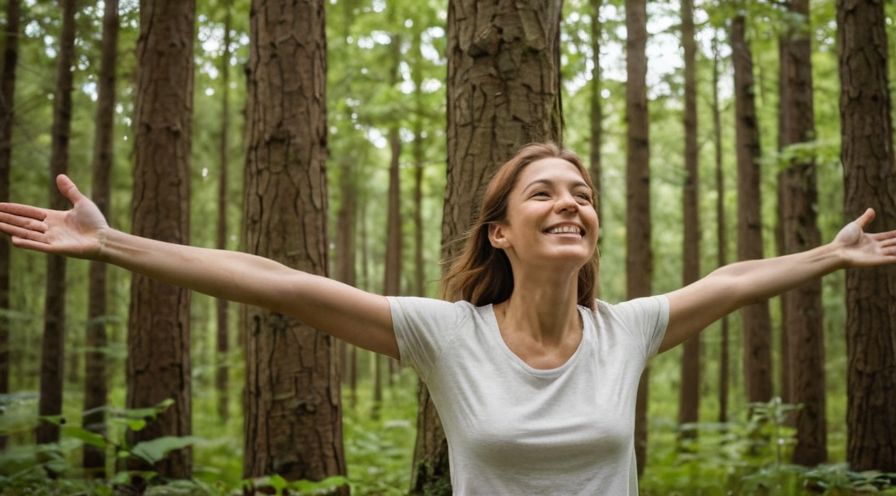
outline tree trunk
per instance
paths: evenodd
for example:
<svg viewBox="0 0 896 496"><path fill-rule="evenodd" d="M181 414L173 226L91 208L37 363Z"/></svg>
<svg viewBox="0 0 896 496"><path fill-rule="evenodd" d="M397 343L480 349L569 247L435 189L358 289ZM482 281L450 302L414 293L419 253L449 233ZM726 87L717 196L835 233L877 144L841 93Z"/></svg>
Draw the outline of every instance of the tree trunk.
<svg viewBox="0 0 896 496"><path fill-rule="evenodd" d="M0 80L0 201L4 202L9 201L10 168L12 145L11 140L14 121L14 99L19 40L20 12L20 2L16 0L7 0L6 25L3 33L4 41L2 80ZM9 394L10 353L9 346L10 323L6 316L0 316L0 394ZM10 308L9 290L10 282L10 240L4 235L0 241L0 308ZM0 450L5 450L7 442L6 436L0 436Z"/></svg>
<svg viewBox="0 0 896 496"><path fill-rule="evenodd" d="M696 63L696 43L694 38L693 5L692 0L681 0L682 40L685 57L685 105L684 118L685 140L685 166L686 170L683 197L684 224L683 257L683 284L687 285L699 279L700 241L698 190L698 165L696 79L695 75ZM700 344L699 333L684 343L681 367L681 383L678 424L694 423L698 421L700 397ZM694 429L681 432L689 437L697 433Z"/></svg>
<svg viewBox="0 0 896 496"><path fill-rule="evenodd" d="M424 112L422 83L423 79L422 67L423 61L420 50L421 44L422 32L420 27L414 25L414 31L412 51L413 56L411 72L415 90L414 95L415 104L413 152L414 174L414 207L413 211L414 233L414 294L418 296L425 296L425 280L423 234L423 176L425 163L424 154L424 144L423 124Z"/></svg>
<svg viewBox="0 0 896 496"><path fill-rule="evenodd" d="M110 213L110 175L114 159L114 148L113 143L116 94L116 76L118 35L119 29L118 0L106 0L104 4L102 50L100 67L91 195L92 199L107 218ZM85 342L87 347L85 354L84 411L82 423L85 429L105 436L105 412L101 409L107 403L107 387L106 358L107 336L105 323L107 313L106 290L106 264L99 262L91 262L89 270L88 310ZM83 451L83 467L87 476L105 478L105 450L85 444Z"/></svg>
<svg viewBox="0 0 896 496"><path fill-rule="evenodd" d="M827 461L825 400L823 320L820 280L815 280L782 296L787 322L782 330L788 337L791 402L804 406L796 415L797 441L793 454L793 462L812 467ZM793 0L787 3L793 19L798 19L782 39L781 77L783 90L780 98L783 146L813 141L815 136L812 86L811 45L809 35L809 0ZM782 173L783 183L780 210L783 214L782 233L784 253L804 251L818 246L821 242L816 210L818 202L815 165L813 159L794 159Z"/></svg>
<svg viewBox="0 0 896 496"><path fill-rule="evenodd" d="M713 88L712 93L712 106L715 161L715 177L717 194L716 201L717 235L717 260L719 268L727 263L727 245L725 203L725 191L723 171L721 122L718 92L719 76L718 64L719 60L718 44L715 32L712 39L713 64L712 71ZM728 422L728 387L730 366L729 361L729 319L727 315L721 319L721 344L719 370L719 422Z"/></svg>
<svg viewBox="0 0 896 496"><path fill-rule="evenodd" d="M626 186L626 223L627 229L626 254L627 299L651 295L652 291L652 264L650 204L649 142L648 110L646 84L647 61L646 56L647 26L646 0L625 0L625 11L627 32L626 45L626 62L628 79L626 86L627 149ZM643 472L646 461L647 443L647 403L649 395L649 368L645 368L638 390L635 425L635 448L639 477Z"/></svg>
<svg viewBox="0 0 896 496"><path fill-rule="evenodd" d="M888 90L886 31L883 1L837 1L837 14L839 55L841 135L841 155L845 176L845 217L851 221L872 205L878 215L872 229L876 231L896 230L896 170L892 142L891 102ZM847 294L847 346L848 358L847 459L852 470L877 470L896 473L896 365L896 350L892 345L896 329L896 266L883 268L848 270L846 278Z"/></svg>
<svg viewBox="0 0 896 496"><path fill-rule="evenodd" d="M140 6L140 37L138 41L137 88L134 128L136 136L132 226L136 235L177 243L189 243L190 164L193 74L193 46L195 19L194 0L144 0ZM190 292L135 274L132 278L128 341L127 376L127 408L146 408L170 398L176 402L142 430L128 435L130 444L166 436L183 436L191 434L191 405L190 318ZM165 477L189 478L192 468L191 451L186 449L173 452L154 467ZM132 468L146 468L137 462L132 462Z"/></svg>
<svg viewBox="0 0 896 496"><path fill-rule="evenodd" d="M229 95L231 44L230 32L231 28L231 6L229 2L224 5L225 10L224 33L223 41L224 49L221 62L222 85L221 106L221 120L219 150L220 169L218 199L217 238L216 245L218 249L227 249L228 199L229 136ZM228 301L219 298L216 302L217 327L216 336L216 345L217 361L216 374L217 408L219 418L225 422L228 418L229 390L229 374L227 362L229 351L229 332Z"/></svg>
<svg viewBox="0 0 896 496"><path fill-rule="evenodd" d="M734 69L738 198L738 215L737 248L739 261L763 258L760 174L760 147L756 116L752 58L745 36L745 18L737 15L732 22L731 34L732 54ZM748 402L767 402L772 398L771 327L768 301L745 306L741 312L742 317L744 365Z"/></svg>
<svg viewBox="0 0 896 496"><path fill-rule="evenodd" d="M590 0L591 30L592 67L590 88L591 92L590 123L590 135L589 139L590 149L590 175L595 188L596 207L599 223L602 229L606 229L602 212L602 164L601 157L602 135L603 112L601 90L601 85L600 48L602 35L602 22L599 14L604 0Z"/></svg>
<svg viewBox="0 0 896 496"><path fill-rule="evenodd" d="M325 158L327 137L325 97L326 43L324 32L324 1L298 2L252 0L248 100L248 143L245 186L245 230L246 250L312 274L327 275ZM278 474L289 480L309 479L316 480L346 473L342 442L340 387L333 339L293 318L251 306L244 314L247 340L246 363L244 478Z"/></svg>
<svg viewBox="0 0 896 496"><path fill-rule="evenodd" d="M496 0L450 0L448 9L447 36L448 80L447 84L448 148L447 179L442 229L443 259L452 259L461 249L459 240L475 219L483 191L491 174L521 146L532 141L561 140L562 121L559 65L561 0L552 0L536 4L500 2ZM425 388L421 386L411 490L414 494L451 494L447 445L437 414Z"/></svg>
<svg viewBox="0 0 896 496"><path fill-rule="evenodd" d="M43 416L60 415L62 411L63 388L65 311L65 285L66 259L61 256L49 255L47 260L45 314L41 361L39 414ZM62 0L60 4L63 19L57 60L56 89L53 103L52 146L51 144L49 203L51 209L66 210L71 206L56 188L55 177L66 172L68 167L68 154L71 126L73 77L72 68L75 58L75 22L76 0ZM47 422L39 422L36 431L37 444L59 442L59 426Z"/></svg>

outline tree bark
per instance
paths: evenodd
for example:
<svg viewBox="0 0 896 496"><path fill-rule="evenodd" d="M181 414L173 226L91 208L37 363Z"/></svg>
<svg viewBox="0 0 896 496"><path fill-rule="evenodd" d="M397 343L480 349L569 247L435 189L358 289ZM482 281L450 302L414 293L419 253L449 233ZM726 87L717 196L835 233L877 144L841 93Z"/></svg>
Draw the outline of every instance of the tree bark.
<svg viewBox="0 0 896 496"><path fill-rule="evenodd" d="M625 0L625 12L627 32L626 43L626 64L628 77L626 87L627 148L626 159L626 224L627 228L626 251L626 283L628 299L652 295L653 265L651 243L649 148L649 132L646 81L647 64L646 53L647 27L646 0ZM638 389L635 424L635 445L638 474L643 474L647 450L647 406L649 395L649 367L644 370Z"/></svg>
<svg viewBox="0 0 896 496"><path fill-rule="evenodd" d="M796 413L797 442L793 452L793 462L812 467L827 461L823 324L821 281L816 280L783 295L786 320L783 331L788 337L791 403L801 404L803 408ZM780 99L783 146L813 141L815 137L812 84L811 45L809 34L809 0L792 0L786 4L794 23L782 38L781 65L782 90ZM794 159L782 173L782 192L779 210L783 213L782 234L784 253L791 253L808 250L821 244L821 237L817 222L818 193L814 160L810 159Z"/></svg>
<svg viewBox="0 0 896 496"><path fill-rule="evenodd" d="M312 274L327 275L325 158L327 139L325 87L326 61L326 40L324 34L324 2L320 0L296 3L283 0L253 0L251 12L250 59L248 69L248 140L245 187L245 230L246 250ZM246 311L244 324L247 338L246 363L244 478L278 474L289 480L317 480L346 473L343 454L340 389L334 339L290 317L250 306Z"/></svg>
<svg viewBox="0 0 896 496"><path fill-rule="evenodd" d="M590 112L590 134L589 138L590 150L589 158L590 162L589 172L596 191L595 195L599 224L605 230L602 208L602 163L601 156L603 113L601 90L600 48L603 29L600 14L603 0L590 0L591 30L592 67L590 89L591 93Z"/></svg>
<svg viewBox="0 0 896 496"><path fill-rule="evenodd" d="M733 18L731 30L732 55L734 66L738 201L737 251L739 260L759 259L763 257L760 174L760 146L755 103L752 57L745 36L745 18L740 15ZM768 302L764 301L744 307L741 312L743 325L743 355L748 402L768 402L772 397L771 326Z"/></svg>
<svg viewBox="0 0 896 496"><path fill-rule="evenodd" d="M722 154L722 142L720 109L718 93L719 77L719 61L718 44L715 32L712 39L713 64L712 69L713 88L712 93L712 105L715 164L715 178L717 195L716 199L717 239L717 261L719 268L727 263L727 239L725 205L725 191ZM721 319L721 343L719 371L719 422L728 422L728 387L730 366L729 361L729 319L727 315Z"/></svg>
<svg viewBox="0 0 896 496"><path fill-rule="evenodd" d="M20 2L16 0L7 0L6 24L3 34L3 66L0 82L0 201L5 202L10 200L9 182L12 145L11 139L14 122L14 100L20 29ZM6 316L0 316L0 394L9 394L10 355L9 350L10 323ZM9 288L10 284L10 241L5 235L0 241L0 308L10 308ZM5 450L7 442L6 436L0 436L0 450Z"/></svg>
<svg viewBox="0 0 896 496"><path fill-rule="evenodd" d="M66 261L63 256L49 255L47 260L45 314L41 361L39 413L42 417L62 414L64 360L65 302L66 287L65 283ZM49 204L51 209L64 210L69 208L68 202L58 191L55 184L55 176L66 173L68 166L71 125L73 76L72 68L75 58L75 22L76 0L61 0L62 24L57 62L56 89L53 101L53 116L50 170ZM54 443L59 441L59 426L41 420L36 429L37 444Z"/></svg>
<svg viewBox="0 0 896 496"><path fill-rule="evenodd" d="M482 193L491 174L521 146L531 141L560 140L562 124L559 61L561 0L509 3L496 0L450 0L448 8L447 35L448 81L447 85L448 143L447 179L442 228L443 260L454 258L461 248L460 239L477 215ZM411 489L412 494L451 494L447 445L437 414L425 388L421 386Z"/></svg>
<svg viewBox="0 0 896 496"><path fill-rule="evenodd" d="M224 48L221 61L222 87L221 104L221 120L219 148L220 173L219 178L217 232L216 248L221 249L227 249L228 201L229 131L229 96L231 45L230 31L231 27L231 5L228 1L224 6L225 10L224 33L223 42ZM217 322L216 337L216 354L217 360L216 373L217 409L219 418L226 422L229 415L228 409L229 399L229 372L227 363L229 352L229 332L228 301L219 298L216 302L216 317Z"/></svg>
<svg viewBox="0 0 896 496"><path fill-rule="evenodd" d="M682 0L681 4L682 30L681 34L684 51L685 95L684 127L685 133L685 180L683 196L684 226L683 253L683 285L687 285L699 279L700 243L700 233L698 191L699 180L698 173L697 115L696 62L696 43L694 38L693 0ZM678 418L679 424L694 423L698 421L700 398L700 342L699 334L684 342L681 369L681 385ZM682 434L692 437L696 430L684 430Z"/></svg>
<svg viewBox="0 0 896 496"><path fill-rule="evenodd" d="M876 209L877 217L873 225L874 232L896 229L896 176L892 139L891 102L888 89L886 32L883 1L837 0L837 16L839 53L841 136L841 159L844 166L845 216L852 221L870 205ZM896 268L848 269L846 278L848 375L847 440L847 460L853 470L896 471L896 410L896 352L892 341L896 331Z"/></svg>
<svg viewBox="0 0 896 496"><path fill-rule="evenodd" d="M195 22L195 5L193 0L142 0L140 6L140 36L138 42L137 94L134 125L136 135L132 229L136 235L177 243L189 243L190 164L193 74L193 46ZM191 434L191 379L189 311L191 292L135 274L132 280L129 322L127 372L127 408L146 408L171 397L175 403L142 430L128 435L130 444L166 436L183 436ZM185 449L173 452L154 467L163 477L188 478L192 470L191 451ZM131 467L144 468L140 463L133 462Z"/></svg>
<svg viewBox="0 0 896 496"><path fill-rule="evenodd" d="M116 94L116 77L118 34L119 30L118 0L106 0L104 4L102 48L99 82L92 178L91 198L108 219L110 212L110 175L114 160L114 147L113 143ZM85 354L84 411L82 423L85 429L105 436L105 412L101 409L107 403L107 385L106 358L107 336L105 323L107 312L106 289L106 264L92 261L89 269L88 310L85 342L87 347ZM83 452L83 468L88 476L105 478L105 450L85 444Z"/></svg>

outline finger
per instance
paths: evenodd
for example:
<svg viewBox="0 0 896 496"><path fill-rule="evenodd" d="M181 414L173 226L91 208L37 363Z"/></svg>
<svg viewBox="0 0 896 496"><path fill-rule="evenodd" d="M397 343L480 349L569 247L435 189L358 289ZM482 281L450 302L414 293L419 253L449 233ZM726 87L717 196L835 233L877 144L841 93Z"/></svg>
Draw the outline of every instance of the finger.
<svg viewBox="0 0 896 496"><path fill-rule="evenodd" d="M32 218L9 214L0 211L0 222L1 222L19 227L40 232L45 232L49 228L45 222Z"/></svg>
<svg viewBox="0 0 896 496"><path fill-rule="evenodd" d="M24 248L44 252L50 252L51 245L15 236L14 235L11 239L13 245L19 248Z"/></svg>
<svg viewBox="0 0 896 496"><path fill-rule="evenodd" d="M862 215L857 218L855 222L863 229L875 218L876 214L872 208L868 208Z"/></svg>
<svg viewBox="0 0 896 496"><path fill-rule="evenodd" d="M0 231L1 231L13 237L36 242L47 244L48 240L46 234L26 229L13 225L2 222L0 222Z"/></svg>
<svg viewBox="0 0 896 496"><path fill-rule="evenodd" d="M0 212L4 212L9 214L32 218L42 221L48 216L48 210L42 208L16 203L0 203Z"/></svg>
<svg viewBox="0 0 896 496"><path fill-rule="evenodd" d="M61 194L74 205L85 197L80 192L72 180L66 174L59 174L56 178L57 187Z"/></svg>

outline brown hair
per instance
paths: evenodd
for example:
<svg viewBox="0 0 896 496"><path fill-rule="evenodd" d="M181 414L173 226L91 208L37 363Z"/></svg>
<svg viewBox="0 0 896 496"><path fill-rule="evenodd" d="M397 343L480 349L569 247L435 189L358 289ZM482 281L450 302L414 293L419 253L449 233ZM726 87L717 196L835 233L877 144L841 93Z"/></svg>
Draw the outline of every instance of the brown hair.
<svg viewBox="0 0 896 496"><path fill-rule="evenodd" d="M588 186L594 192L594 187L588 172L577 155L551 142L526 144L509 160L500 166L490 181L484 193L477 221L466 235L464 249L451 263L448 271L443 280L442 297L451 300L462 299L478 306L499 303L509 298L514 286L511 264L505 252L491 245L488 234L489 224L506 220L509 196L524 168L535 161L547 158L560 158L575 166ZM577 303L594 309L594 292L599 266L599 255L596 249L595 254L579 271L577 289Z"/></svg>

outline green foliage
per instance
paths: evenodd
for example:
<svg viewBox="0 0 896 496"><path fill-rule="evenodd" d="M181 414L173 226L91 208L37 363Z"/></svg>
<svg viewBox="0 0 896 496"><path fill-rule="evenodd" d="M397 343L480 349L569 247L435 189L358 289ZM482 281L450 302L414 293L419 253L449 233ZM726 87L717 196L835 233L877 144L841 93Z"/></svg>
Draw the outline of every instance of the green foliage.
<svg viewBox="0 0 896 496"><path fill-rule="evenodd" d="M679 428L673 423L656 423L651 426L662 440L651 445L659 452L652 453L641 487L643 495L760 495L791 496L807 494L822 494L829 495L852 494L856 491L884 494L896 494L895 474L850 471L845 464L826 465L810 468L788 463L795 441L795 429L788 424L799 407L782 403L779 397L767 403L750 404L750 415L740 415L741 420L724 423L702 423L686 425Z"/></svg>

